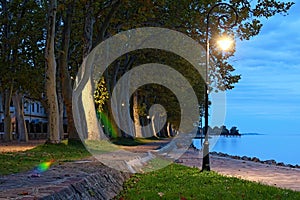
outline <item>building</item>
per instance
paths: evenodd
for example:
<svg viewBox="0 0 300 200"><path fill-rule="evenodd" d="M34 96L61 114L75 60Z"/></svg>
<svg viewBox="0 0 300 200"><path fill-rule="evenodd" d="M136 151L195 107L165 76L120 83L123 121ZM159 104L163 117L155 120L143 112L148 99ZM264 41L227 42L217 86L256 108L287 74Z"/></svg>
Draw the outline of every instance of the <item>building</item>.
<svg viewBox="0 0 300 200"><path fill-rule="evenodd" d="M47 115L45 109L39 101L36 101L31 99L27 97L24 97L23 101L24 103L24 113L25 121L27 121L31 123L37 123L41 122L46 123L47 121ZM1 94L0 96L0 122L3 122L4 120L4 104ZM15 118L15 109L12 103L12 101L10 105L10 109L11 117L14 118Z"/></svg>
<svg viewBox="0 0 300 200"><path fill-rule="evenodd" d="M28 97L24 97L23 101L24 103L24 115L25 121L28 125L29 124L47 123L47 115L45 109L39 101L32 100L32 99ZM2 96L0 94L0 132L4 132L4 104ZM12 123L13 133L15 133L16 129L15 109L11 101L10 108L10 115L11 113Z"/></svg>
<svg viewBox="0 0 300 200"><path fill-rule="evenodd" d="M47 121L47 116L45 108L42 105L39 101L35 101L27 97L25 97L24 100L24 113L25 121L27 121L31 123L37 123L41 122L46 123Z"/></svg>

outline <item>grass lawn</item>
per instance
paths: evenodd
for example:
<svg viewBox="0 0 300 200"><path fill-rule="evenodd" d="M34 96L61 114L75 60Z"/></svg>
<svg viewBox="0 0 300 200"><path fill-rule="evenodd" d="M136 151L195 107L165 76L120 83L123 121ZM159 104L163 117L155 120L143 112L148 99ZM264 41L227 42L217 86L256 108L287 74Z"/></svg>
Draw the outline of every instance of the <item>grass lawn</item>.
<svg viewBox="0 0 300 200"><path fill-rule="evenodd" d="M145 174L135 174L125 183L123 191L114 199L122 200L133 199L142 200L140 199L148 200L161 199L184 200L188 199L203 200L207 199L216 200L226 200L247 199L251 200L255 199L260 200L260 199L264 200L268 199L273 200L277 200L300 199L300 192L295 192L290 190L286 190L260 184L235 178L231 178L220 175L214 172L204 172L200 173L198 168L191 168L176 164L172 164L165 168Z"/></svg>
<svg viewBox="0 0 300 200"><path fill-rule="evenodd" d="M137 138L133 139L129 138L115 138L111 139L111 141L113 144L125 146L136 146L145 144L149 143L164 140L161 138L152 137L148 138Z"/></svg>
<svg viewBox="0 0 300 200"><path fill-rule="evenodd" d="M10 174L15 173L31 170L39 164L46 161L55 160L54 164L67 161L77 160L91 155L82 144L76 144L68 145L68 141L64 140L61 144L46 144L40 145L32 149L26 151L14 152L6 152L0 153L0 175ZM115 145L134 146L144 144L155 141L156 139L148 138L150 139L134 139L136 140L128 139L115 139L111 142L101 141L86 141L89 148L92 152L100 153L118 150L118 147Z"/></svg>
<svg viewBox="0 0 300 200"><path fill-rule="evenodd" d="M40 145L30 150L25 151L21 152L9 152L0 154L0 175L10 174L30 170L34 168L34 167L43 162L52 160L53 159L56 163L74 160L90 156L90 153L85 149L83 145L77 144L67 145L67 141L63 141L63 143L59 144L48 144Z"/></svg>

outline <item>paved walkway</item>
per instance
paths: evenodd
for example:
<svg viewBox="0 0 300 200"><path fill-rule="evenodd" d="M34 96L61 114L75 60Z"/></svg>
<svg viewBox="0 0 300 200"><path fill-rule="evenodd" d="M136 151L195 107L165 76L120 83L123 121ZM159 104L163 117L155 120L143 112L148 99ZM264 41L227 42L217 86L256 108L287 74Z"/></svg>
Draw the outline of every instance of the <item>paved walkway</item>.
<svg viewBox="0 0 300 200"><path fill-rule="evenodd" d="M273 186L295 190L300 192L300 169L264 164L250 161L238 160L230 158L215 156L210 156L211 166L211 170L212 170L224 175L238 177L247 180L254 181ZM202 151L196 151L193 149L189 149L179 160L178 158L178 163L188 166L202 168Z"/></svg>

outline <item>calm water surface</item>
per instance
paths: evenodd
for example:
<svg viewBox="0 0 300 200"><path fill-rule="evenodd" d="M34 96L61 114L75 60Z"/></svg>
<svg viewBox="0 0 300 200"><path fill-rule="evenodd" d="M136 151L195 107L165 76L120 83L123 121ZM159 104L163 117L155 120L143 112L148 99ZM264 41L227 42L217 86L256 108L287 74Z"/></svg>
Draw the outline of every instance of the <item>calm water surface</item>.
<svg viewBox="0 0 300 200"><path fill-rule="evenodd" d="M246 156L253 157L257 157L262 160L266 160L273 159L279 162L283 162L287 164L300 164L300 134L293 134L281 136L281 135L246 134L239 137L226 137L222 136L218 137L219 138L214 137L209 140L212 145L210 151L213 151L225 153L232 155ZM201 145L200 139L194 139L194 145L198 148L202 148Z"/></svg>

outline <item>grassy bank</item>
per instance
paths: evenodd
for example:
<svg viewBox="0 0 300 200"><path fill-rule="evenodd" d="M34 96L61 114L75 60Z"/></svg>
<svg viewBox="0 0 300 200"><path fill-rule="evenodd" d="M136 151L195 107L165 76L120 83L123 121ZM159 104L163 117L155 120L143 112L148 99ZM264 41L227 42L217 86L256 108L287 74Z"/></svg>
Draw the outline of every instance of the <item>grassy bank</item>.
<svg viewBox="0 0 300 200"><path fill-rule="evenodd" d="M43 162L54 160L54 164L57 164L61 162L76 160L86 157L90 156L90 154L82 144L76 143L69 145L67 139L60 144L46 144L40 145L30 150L17 152L10 152L0 153L0 175L10 174L15 173L21 172L33 169L34 167ZM111 141L112 142L100 141L86 141L91 151L100 153L107 152L120 149L116 146L113 144L124 146L135 146L144 144L158 140L157 138L139 139L130 139L118 138Z"/></svg>
<svg viewBox="0 0 300 200"><path fill-rule="evenodd" d="M224 177L214 172L206 172L200 173L198 169L182 166L177 164L173 164L160 170L144 174L137 174L127 181L122 192L116 199L120 200L127 199L133 200L135 199L139 200L143 199L147 200L162 199L175 199L184 200L188 199L203 200L208 199L217 200L248 199L250 200L255 199L269 199L276 200L280 199L284 200L291 199L300 199L300 192L295 192L290 190L286 190L260 184L235 178Z"/></svg>
<svg viewBox="0 0 300 200"><path fill-rule="evenodd" d="M85 157L90 156L89 152L85 149L83 145L77 144L67 145L67 141L63 141L63 143L59 144L48 144L40 145L30 150L22 152L9 152L0 154L0 175L15 173L30 170L39 164L47 161L54 160L55 164L62 162L79 159Z"/></svg>

